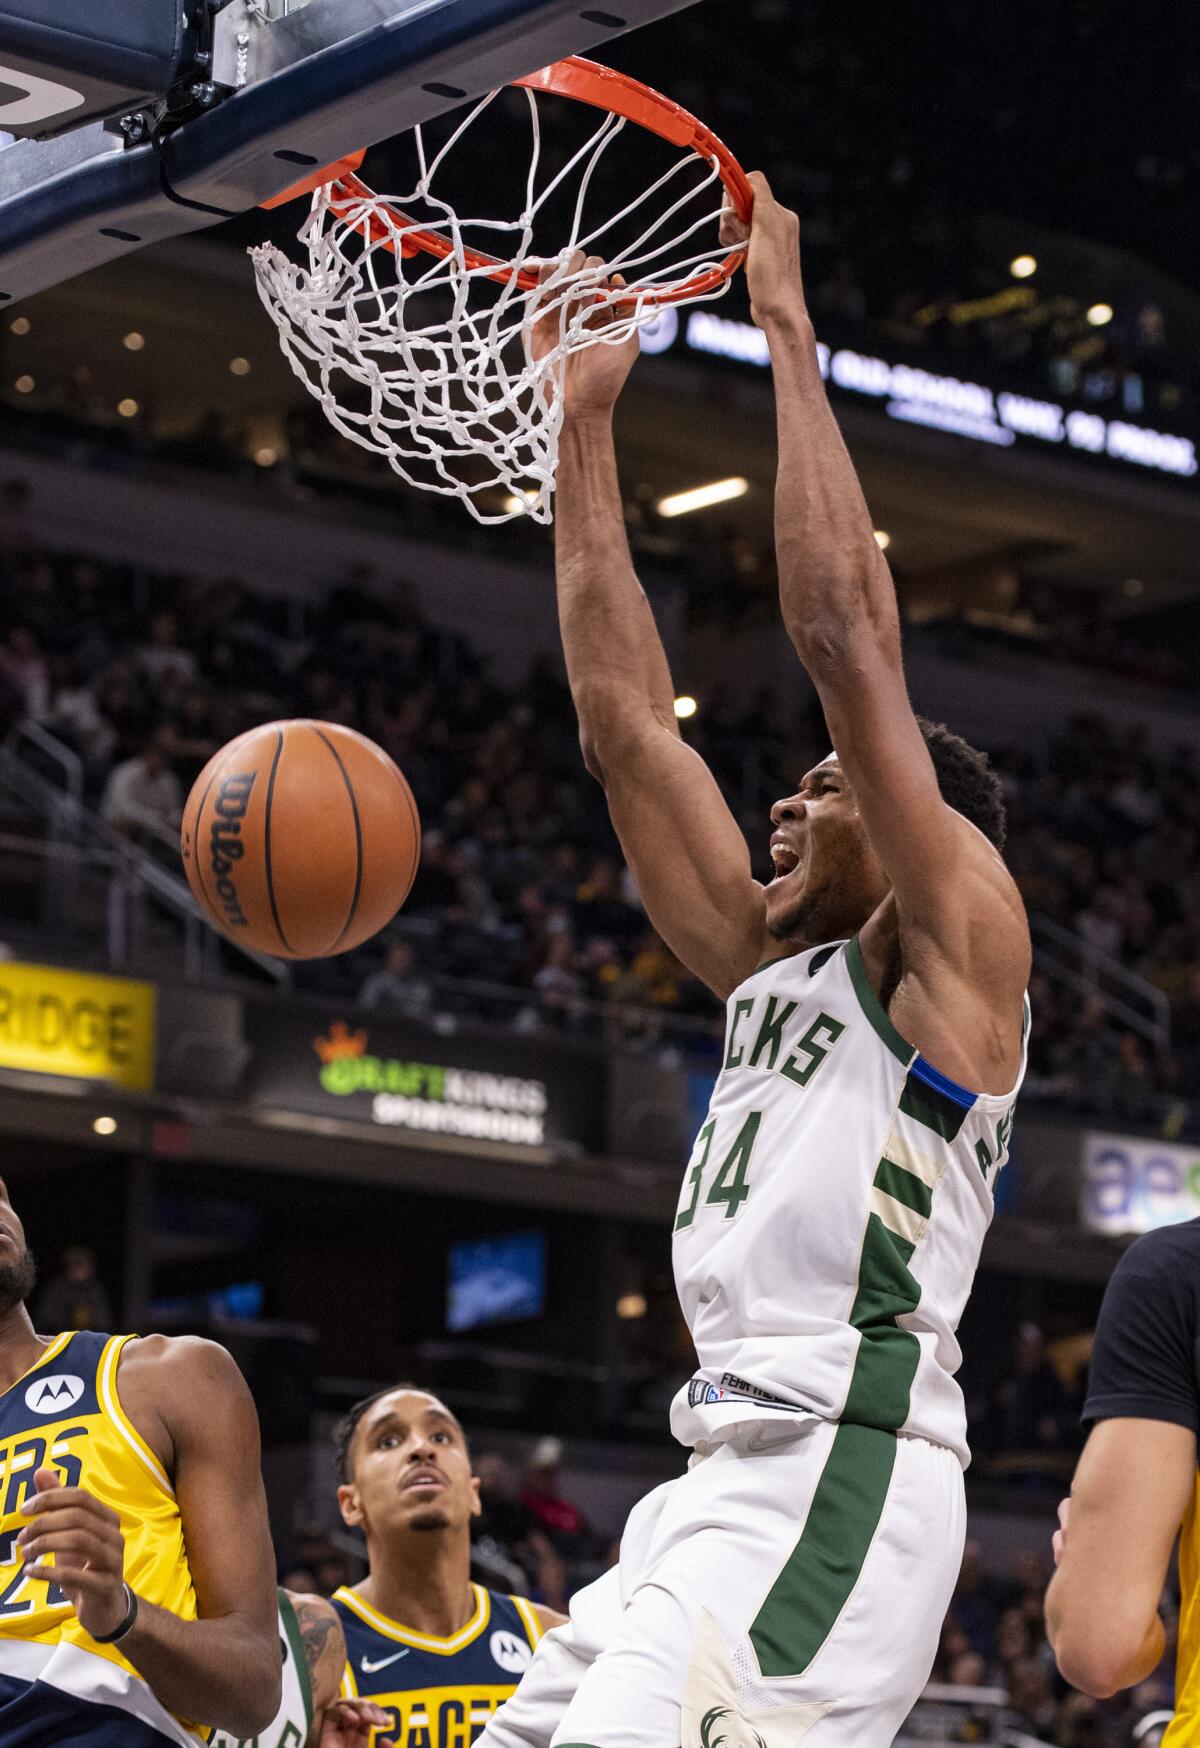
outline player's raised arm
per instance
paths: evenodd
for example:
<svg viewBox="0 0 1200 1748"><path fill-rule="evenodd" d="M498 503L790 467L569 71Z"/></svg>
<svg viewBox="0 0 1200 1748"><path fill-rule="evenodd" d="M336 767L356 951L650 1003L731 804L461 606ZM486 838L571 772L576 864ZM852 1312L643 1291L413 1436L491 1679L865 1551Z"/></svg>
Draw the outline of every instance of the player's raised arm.
<svg viewBox="0 0 1200 1748"><path fill-rule="evenodd" d="M996 849L944 799L926 740L910 704L902 665L899 617L894 587L854 470L826 396L801 280L798 219L775 201L763 176L754 175L755 203L747 270L754 316L769 338L775 384L779 451L774 525L782 612L792 642L817 687L832 739L868 837L895 897L907 971L931 963L987 996L992 1006L1015 993L1017 1006L1028 968L1028 934L1019 897ZM740 239L745 230L730 218L725 227L729 240Z"/></svg>
<svg viewBox="0 0 1200 1748"><path fill-rule="evenodd" d="M567 666L587 768L604 785L614 825L650 918L679 958L720 996L724 997L763 959L766 938L762 889L752 876L747 845L704 762L679 737L668 661L650 608L633 568L622 512L612 427L614 405L638 351L636 336L621 346L598 345L573 353L566 363L565 410L557 477L556 554L558 605Z"/></svg>

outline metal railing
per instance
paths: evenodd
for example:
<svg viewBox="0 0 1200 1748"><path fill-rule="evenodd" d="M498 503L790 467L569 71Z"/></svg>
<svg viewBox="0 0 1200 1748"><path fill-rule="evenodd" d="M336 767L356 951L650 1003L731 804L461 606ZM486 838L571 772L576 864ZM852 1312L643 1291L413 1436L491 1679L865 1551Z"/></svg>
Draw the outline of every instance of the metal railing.
<svg viewBox="0 0 1200 1748"><path fill-rule="evenodd" d="M222 981L222 940L205 921L185 881L152 853L124 837L84 803L84 769L76 754L37 723L21 723L0 750L0 794L16 804L38 830L0 833L0 850L11 859L24 861L37 879L37 934L73 943L85 937L87 958L97 958L116 972L141 967L182 973L188 983ZM292 968L286 963L229 942L224 945L278 986L290 986ZM20 933L20 925L8 925L7 932Z"/></svg>
<svg viewBox="0 0 1200 1748"><path fill-rule="evenodd" d="M965 1742L1002 1744L1004 1748L1047 1748L1045 1743L1022 1728L1022 1719L1012 1711L1007 1691L998 1687L971 1687L949 1684L929 1683L895 1740L892 1748L948 1748Z"/></svg>
<svg viewBox="0 0 1200 1748"><path fill-rule="evenodd" d="M1038 912L1030 916L1036 967L1081 996L1099 999L1108 1015L1161 1050L1170 1042L1170 1005L1163 991L1076 933Z"/></svg>
<svg viewBox="0 0 1200 1748"><path fill-rule="evenodd" d="M84 801L84 768L77 754L36 722L20 724L0 750L0 789L37 821L41 834L0 833L0 849L9 858L22 858L39 869L38 925L45 933L77 937L89 918L93 953L98 922L104 960L113 970L166 961L190 983L225 981L223 941L204 920L184 879L167 865L175 846L169 834L150 848L130 842L89 808ZM496 1023L531 1033L551 1032L589 1038L612 1048L710 1054L717 1019L634 1002L610 1001L441 975L429 978L431 1019L448 1026L471 1020ZM1164 992L1080 936L1037 912L1031 918L1036 966L1054 981L1082 996L1098 1000L1110 1018L1160 1050L1170 1043L1170 1007ZM228 948L279 988L292 987L291 965L229 942ZM407 927L401 919L400 930L417 940L424 932L419 923Z"/></svg>

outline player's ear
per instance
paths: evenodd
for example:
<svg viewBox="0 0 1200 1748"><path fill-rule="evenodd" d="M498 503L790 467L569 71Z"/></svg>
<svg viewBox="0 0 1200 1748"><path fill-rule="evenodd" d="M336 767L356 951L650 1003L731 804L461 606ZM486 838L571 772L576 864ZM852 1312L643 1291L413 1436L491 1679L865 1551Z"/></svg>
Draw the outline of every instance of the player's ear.
<svg viewBox="0 0 1200 1748"><path fill-rule="evenodd" d="M344 1522L351 1527L364 1527L364 1515L359 1499L356 1486L352 1483L340 1485L337 1492L338 1505Z"/></svg>
<svg viewBox="0 0 1200 1748"><path fill-rule="evenodd" d="M480 1481L478 1475L472 1475L470 1480L471 1494L471 1517L478 1517L482 1515L482 1507L480 1495Z"/></svg>

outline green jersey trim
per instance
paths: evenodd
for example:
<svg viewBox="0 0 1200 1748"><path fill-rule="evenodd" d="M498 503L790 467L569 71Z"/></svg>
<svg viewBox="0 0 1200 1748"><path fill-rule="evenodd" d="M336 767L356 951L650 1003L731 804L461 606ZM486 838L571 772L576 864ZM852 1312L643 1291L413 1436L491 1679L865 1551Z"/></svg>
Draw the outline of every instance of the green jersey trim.
<svg viewBox="0 0 1200 1748"><path fill-rule="evenodd" d="M279 1607L280 1615L288 1640L300 1685L306 1720L306 1734L314 1719L314 1705L310 1670L296 1612L289 1596L285 1591L279 1590Z"/></svg>
<svg viewBox="0 0 1200 1748"><path fill-rule="evenodd" d="M750 1629L750 1637L763 1679L794 1677L806 1671L829 1636L858 1581L882 1515L896 1459L896 1435L843 1421L838 1427L815 1492L802 1535L777 1578Z"/></svg>
<svg viewBox="0 0 1200 1748"><path fill-rule="evenodd" d="M881 1003L871 984L865 968L857 933L847 944L845 950L846 964L856 996L865 1016L881 1040L898 1060L907 1066L917 1054L915 1047L908 1043L899 1032Z"/></svg>

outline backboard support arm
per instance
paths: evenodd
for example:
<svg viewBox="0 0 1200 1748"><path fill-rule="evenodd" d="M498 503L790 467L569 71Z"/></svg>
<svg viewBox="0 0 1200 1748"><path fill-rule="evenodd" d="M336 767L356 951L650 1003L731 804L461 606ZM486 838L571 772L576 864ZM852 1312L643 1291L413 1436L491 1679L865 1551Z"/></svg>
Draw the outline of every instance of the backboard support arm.
<svg viewBox="0 0 1200 1748"><path fill-rule="evenodd" d="M21 141L0 151L0 304L6 305L142 247L209 226L262 203L295 183L305 171L390 137L529 72L679 10L693 0L606 0L596 7L576 0L316 0L272 19L263 0L231 0L215 20L213 106L158 139L131 144L123 133L98 124L48 141Z"/></svg>

